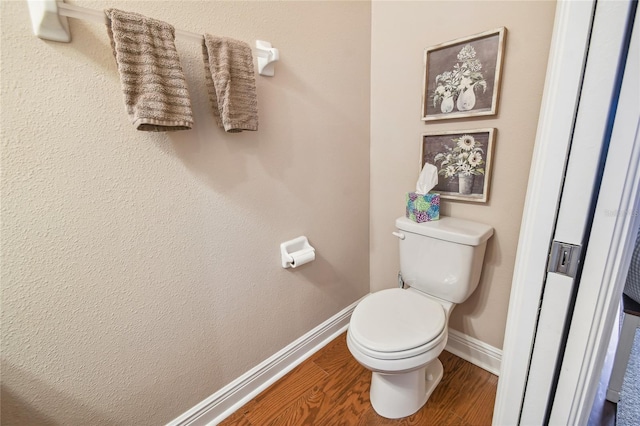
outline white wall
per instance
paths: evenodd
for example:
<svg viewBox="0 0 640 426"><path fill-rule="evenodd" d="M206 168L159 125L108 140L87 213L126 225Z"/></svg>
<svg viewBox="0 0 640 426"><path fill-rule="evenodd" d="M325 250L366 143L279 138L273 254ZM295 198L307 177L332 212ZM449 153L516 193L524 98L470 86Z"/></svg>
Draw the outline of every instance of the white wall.
<svg viewBox="0 0 640 426"><path fill-rule="evenodd" d="M2 424L162 424L188 409L369 291L369 144L370 4L366 2L272 2L130 1L70 2L92 8L118 7L170 22L179 29L225 35L253 43L257 38L270 41L282 51L275 78L257 77L261 129L257 133L225 134L215 126L206 95L200 45L177 42L193 102L196 124L192 131L167 134L136 132L127 120L118 76L105 28L98 24L70 19L73 42L68 44L44 41L33 36L26 2L2 1L2 115L1 120L2 160ZM279 243L304 234L317 249L317 261L295 271L280 268Z"/></svg>
<svg viewBox="0 0 640 426"><path fill-rule="evenodd" d="M404 215L404 194L414 189L419 172L421 134L427 132L495 127L497 131L489 200L485 205L443 200L441 214L474 220L493 226L496 232L488 244L483 273L478 289L466 302L455 309L450 322L452 328L498 348L502 347L517 242L546 69L547 59L554 18L555 1L455 1L395 2L373 1L372 6L371 148L371 196L370 257L371 291L397 286L398 257L397 240L392 235L395 218ZM498 116L424 123L421 119L421 99L423 80L423 50L427 47L504 26L508 29Z"/></svg>

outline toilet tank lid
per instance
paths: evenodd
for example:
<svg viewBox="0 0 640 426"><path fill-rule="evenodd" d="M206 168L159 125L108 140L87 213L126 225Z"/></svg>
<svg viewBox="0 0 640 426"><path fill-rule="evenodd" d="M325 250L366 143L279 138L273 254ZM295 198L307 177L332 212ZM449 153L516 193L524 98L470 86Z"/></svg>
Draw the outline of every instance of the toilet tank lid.
<svg viewBox="0 0 640 426"><path fill-rule="evenodd" d="M477 246L488 240L493 234L493 228L487 225L467 220L440 215L440 220L420 223L417 223L405 217L399 217L396 221L396 227L401 230L455 243L473 246Z"/></svg>

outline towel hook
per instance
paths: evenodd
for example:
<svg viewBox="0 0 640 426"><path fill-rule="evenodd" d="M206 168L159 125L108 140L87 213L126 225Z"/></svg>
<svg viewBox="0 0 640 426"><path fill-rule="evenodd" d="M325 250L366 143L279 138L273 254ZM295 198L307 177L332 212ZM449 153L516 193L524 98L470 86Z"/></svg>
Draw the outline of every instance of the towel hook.
<svg viewBox="0 0 640 426"><path fill-rule="evenodd" d="M279 51L277 48L273 48L270 42L256 40L256 54L258 57L258 70L260 75L267 76L274 76L274 63L279 60Z"/></svg>

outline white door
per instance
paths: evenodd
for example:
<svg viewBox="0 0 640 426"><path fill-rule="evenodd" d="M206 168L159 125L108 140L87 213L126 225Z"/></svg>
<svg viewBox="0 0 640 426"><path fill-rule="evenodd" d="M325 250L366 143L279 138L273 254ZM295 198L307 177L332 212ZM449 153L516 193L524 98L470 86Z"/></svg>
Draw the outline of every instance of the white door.
<svg viewBox="0 0 640 426"><path fill-rule="evenodd" d="M572 420L588 415L590 403L584 363L597 366L598 357L583 358L580 353L587 348L586 342L599 343L592 334L584 333L585 324L578 321L575 312L594 319L603 315L584 303L590 297L579 296L602 287L601 274L592 270L585 274L594 256L600 256L606 236L595 243L593 232L604 211L600 197L616 191L603 185L623 185L634 180L625 172L638 169L631 155L634 137L611 137L618 99L622 105L623 97L619 95L636 4L629 1L601 1L595 2L559 2L550 60L516 263L494 419L494 424L576 424ZM637 126L637 107L639 92L627 83L629 111L636 107L634 133ZM603 181L606 164L620 176ZM617 151L627 156L612 163ZM640 73L636 70L632 80L637 81ZM638 197L627 191L626 199ZM636 52L629 56L636 60L640 55Z"/></svg>

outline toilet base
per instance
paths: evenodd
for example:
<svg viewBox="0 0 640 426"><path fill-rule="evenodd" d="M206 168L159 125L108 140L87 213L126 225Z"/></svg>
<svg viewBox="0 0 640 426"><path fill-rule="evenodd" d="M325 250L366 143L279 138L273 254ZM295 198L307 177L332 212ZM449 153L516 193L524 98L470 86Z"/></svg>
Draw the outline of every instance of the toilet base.
<svg viewBox="0 0 640 426"><path fill-rule="evenodd" d="M426 402L443 377L443 366L437 358L424 367L410 372L398 374L385 374L377 372L372 373L370 393L370 401L375 411L384 418L395 419L409 416L418 411Z"/></svg>

